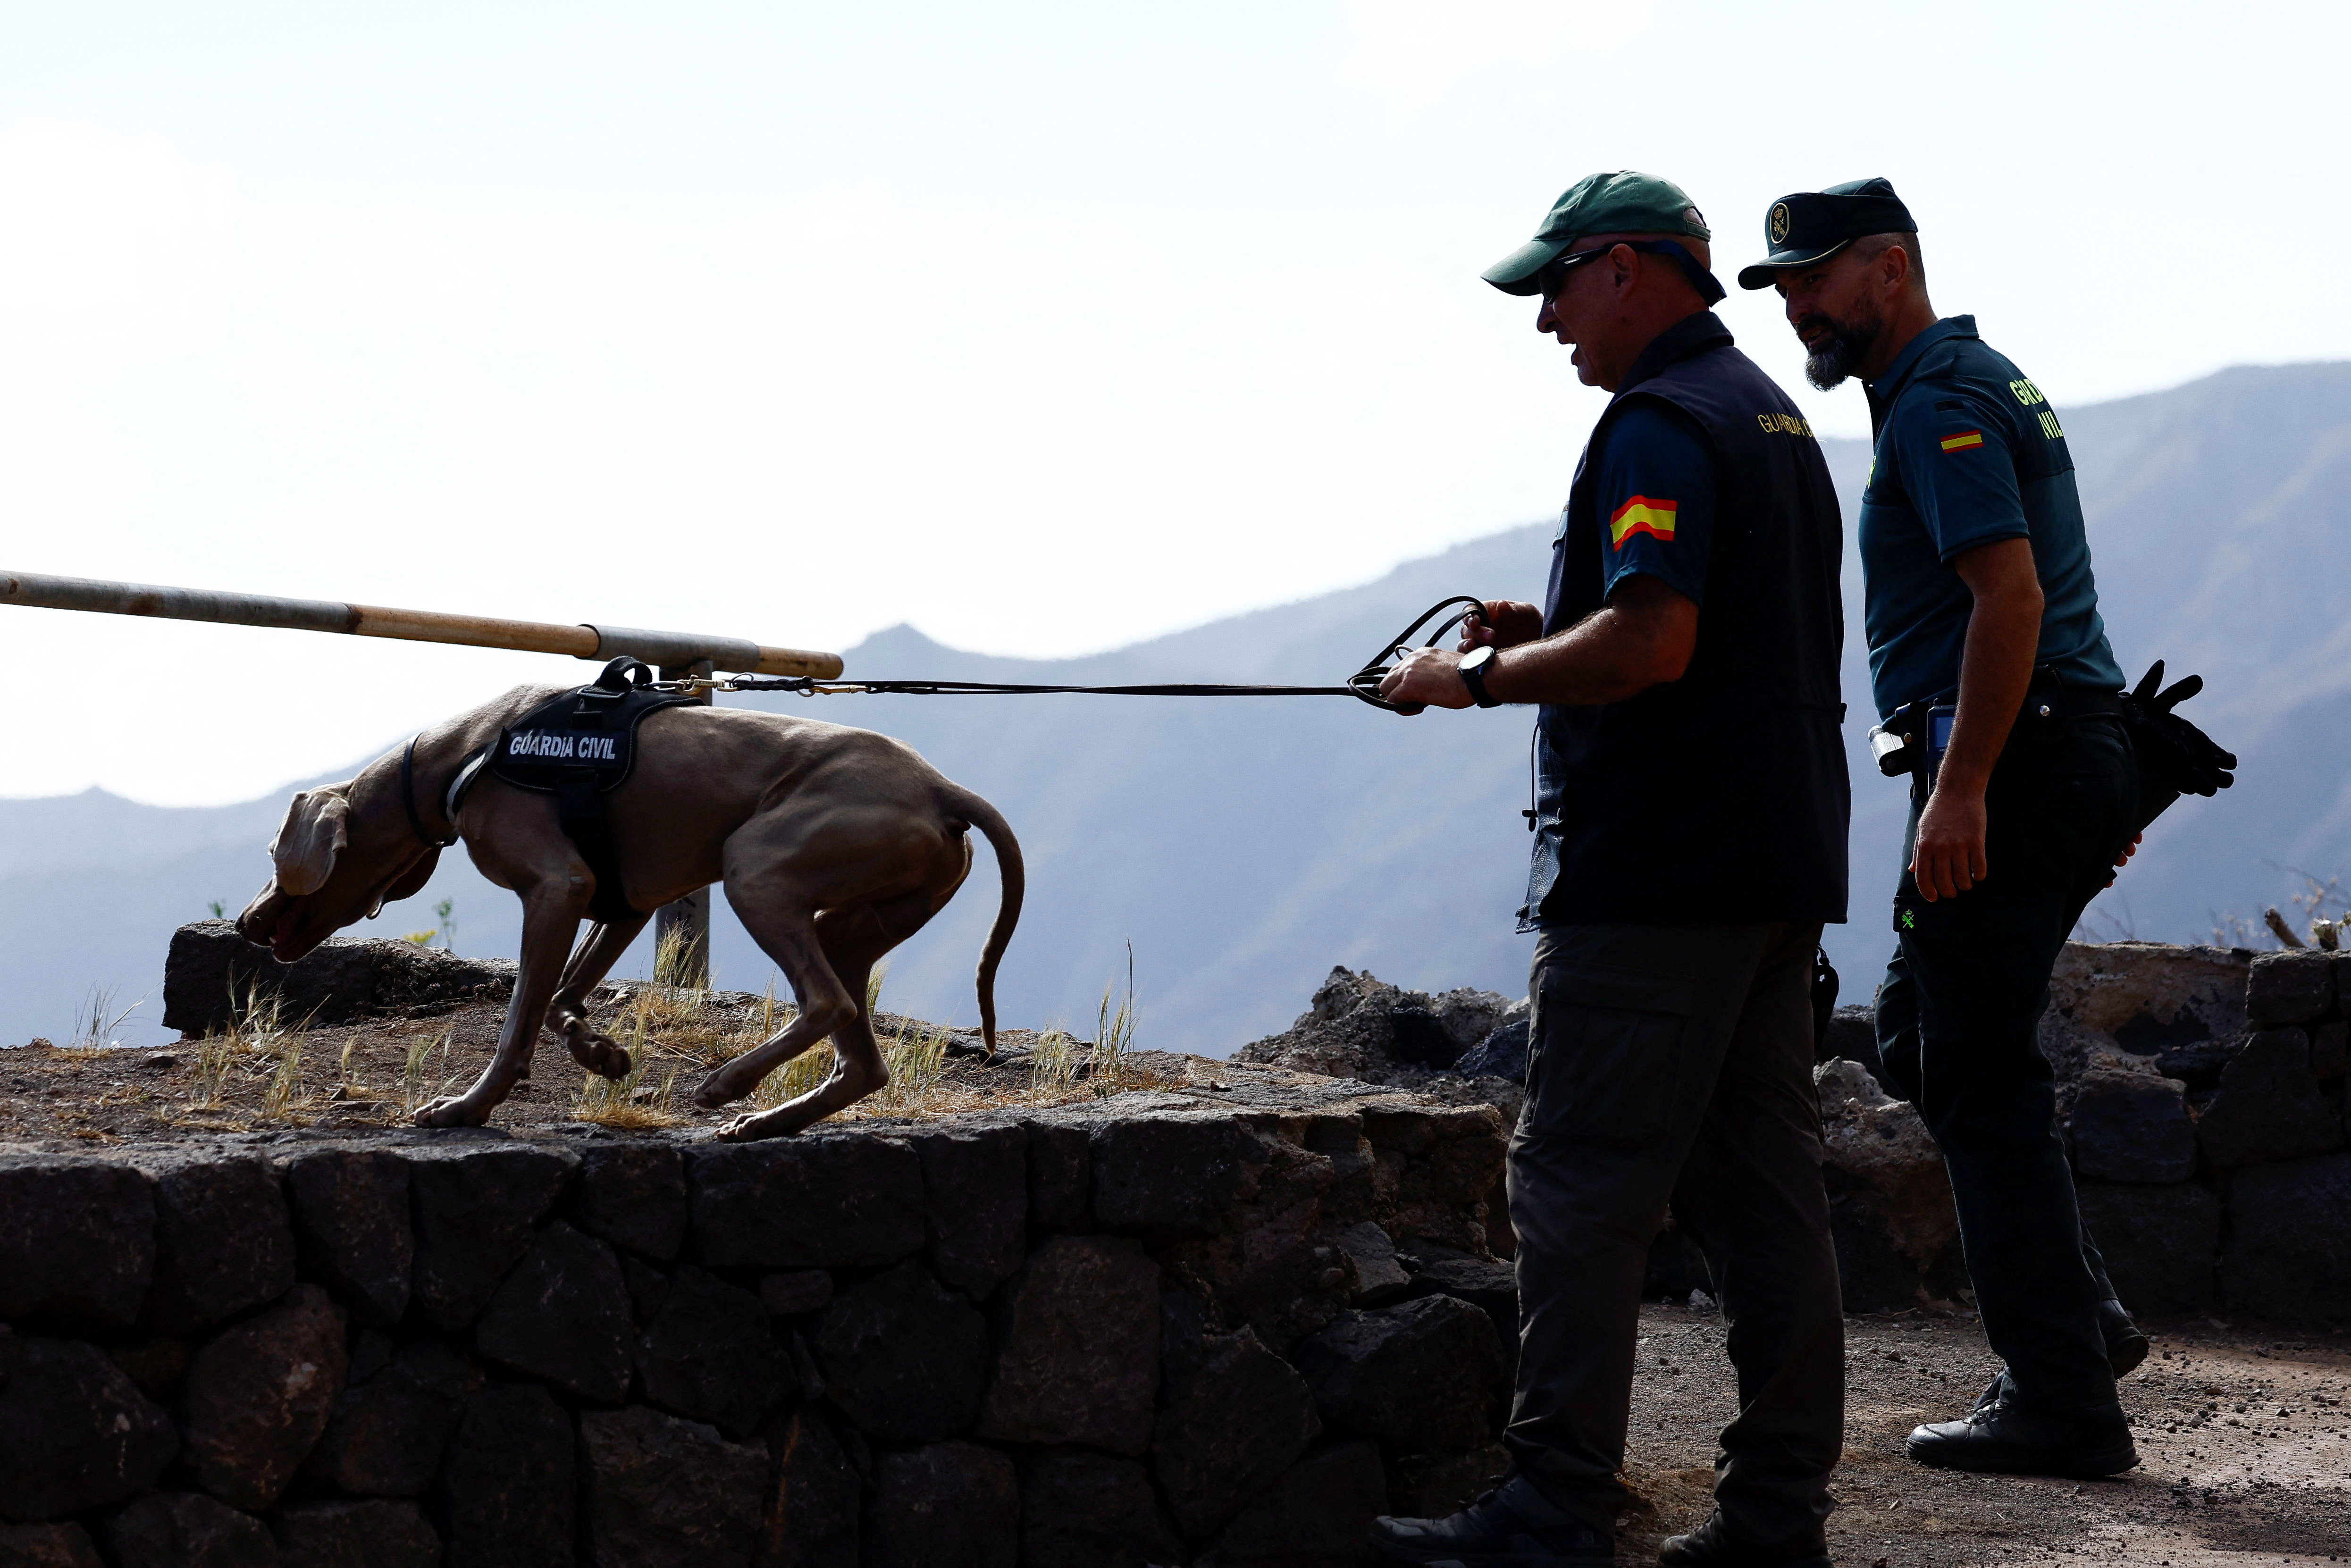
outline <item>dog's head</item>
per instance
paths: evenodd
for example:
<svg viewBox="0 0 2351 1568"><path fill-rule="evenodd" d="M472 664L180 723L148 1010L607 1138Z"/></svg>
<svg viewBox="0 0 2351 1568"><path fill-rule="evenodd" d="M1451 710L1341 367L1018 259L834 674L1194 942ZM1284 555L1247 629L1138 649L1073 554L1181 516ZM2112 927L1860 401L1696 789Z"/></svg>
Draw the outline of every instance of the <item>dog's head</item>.
<svg viewBox="0 0 2351 1568"><path fill-rule="evenodd" d="M278 961L290 963L308 954L333 933L379 912L384 904L411 896L423 887L436 867L439 851L418 838L395 800L387 799L372 768L354 780L296 793L269 847L275 875L236 919L236 928L246 940L268 946Z"/></svg>

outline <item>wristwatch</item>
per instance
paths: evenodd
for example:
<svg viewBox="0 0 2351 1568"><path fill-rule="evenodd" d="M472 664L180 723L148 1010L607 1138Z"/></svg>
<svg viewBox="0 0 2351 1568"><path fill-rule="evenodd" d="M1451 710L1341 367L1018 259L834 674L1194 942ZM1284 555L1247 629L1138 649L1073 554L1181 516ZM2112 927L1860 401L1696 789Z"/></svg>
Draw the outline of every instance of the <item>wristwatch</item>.
<svg viewBox="0 0 2351 1568"><path fill-rule="evenodd" d="M1486 709L1502 706L1500 699L1490 695L1486 685L1486 676L1497 656L1497 650L1489 644L1475 649L1461 659L1458 667L1461 678L1470 693L1477 706Z"/></svg>

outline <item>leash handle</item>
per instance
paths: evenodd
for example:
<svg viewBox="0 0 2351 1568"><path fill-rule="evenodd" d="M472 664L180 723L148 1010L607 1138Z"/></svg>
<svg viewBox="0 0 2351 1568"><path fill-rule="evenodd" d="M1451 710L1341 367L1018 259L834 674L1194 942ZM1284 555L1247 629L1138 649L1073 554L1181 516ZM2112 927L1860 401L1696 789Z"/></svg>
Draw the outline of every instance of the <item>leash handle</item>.
<svg viewBox="0 0 2351 1568"><path fill-rule="evenodd" d="M1392 639L1346 683L1354 695L1371 706L1405 716L1420 714L1426 705L1393 703L1378 695L1378 687L1394 670L1396 658L1412 651L1412 641L1426 624L1458 604L1466 608L1440 622L1419 646L1426 648L1435 647L1439 640L1467 621L1488 624L1484 602L1469 596L1455 594L1430 607Z"/></svg>

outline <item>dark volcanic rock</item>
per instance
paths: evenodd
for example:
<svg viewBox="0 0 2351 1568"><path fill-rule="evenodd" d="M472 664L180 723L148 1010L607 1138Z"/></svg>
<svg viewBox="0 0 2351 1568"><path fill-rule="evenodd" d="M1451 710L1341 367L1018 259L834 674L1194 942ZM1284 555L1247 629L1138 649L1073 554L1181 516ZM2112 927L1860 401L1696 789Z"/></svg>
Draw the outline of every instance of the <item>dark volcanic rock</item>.
<svg viewBox="0 0 2351 1568"><path fill-rule="evenodd" d="M1397 1082L1399 1073L1447 1068L1512 1017L1515 1004L1499 994L1465 988L1434 995L1405 990L1342 967L1334 967L1289 1030L1241 1047L1238 1060L1374 1082Z"/></svg>
<svg viewBox="0 0 2351 1568"><path fill-rule="evenodd" d="M205 1328L239 1312L279 1297L295 1283L295 1245L277 1173L259 1156L172 1151L144 1154L138 1162L155 1179L156 1257L144 1321L160 1333L183 1334Z"/></svg>
<svg viewBox="0 0 2351 1568"><path fill-rule="evenodd" d="M93 1542L79 1524L68 1521L54 1523L0 1524L0 1564L7 1568L105 1568Z"/></svg>
<svg viewBox="0 0 2351 1568"><path fill-rule="evenodd" d="M987 1371L987 1330L983 1315L964 1298L942 1288L919 1263L909 1260L840 1294L820 1319L814 1346L830 1396L859 1428L878 1440L900 1443L935 1441L967 1428L978 1415Z"/></svg>
<svg viewBox="0 0 2351 1568"><path fill-rule="evenodd" d="M799 1270L766 1276L760 1283L760 1300L768 1312L777 1317L793 1317L822 1310L834 1297L834 1286L829 1274L821 1270Z"/></svg>
<svg viewBox="0 0 2351 1568"><path fill-rule="evenodd" d="M1467 1076L1498 1077L1523 1084L1527 1065L1531 1019L1524 1015L1500 1024L1477 1044L1450 1064L1454 1071Z"/></svg>
<svg viewBox="0 0 2351 1568"><path fill-rule="evenodd" d="M1354 1304L1369 1307L1384 1305L1409 1293L1412 1278L1397 1260L1397 1249L1384 1230L1374 1221L1363 1221L1332 1237L1333 1243L1347 1255L1355 1272Z"/></svg>
<svg viewBox="0 0 2351 1568"><path fill-rule="evenodd" d="M425 1337L400 1349L381 1369L347 1389L333 1407L326 1429L305 1466L305 1473L338 1490L365 1496L401 1498L422 1495L438 1469L442 1454L480 1379L473 1366L438 1340Z"/></svg>
<svg viewBox="0 0 2351 1568"><path fill-rule="evenodd" d="M2322 1082L2344 1077L2351 1061L2351 1021L2338 1020L2314 1026L2310 1030L2312 1071Z"/></svg>
<svg viewBox="0 0 2351 1568"><path fill-rule="evenodd" d="M2334 961L2328 954L2317 951L2283 951L2259 955L2252 961L2247 990L2247 1007L2252 1023L2257 1030L2305 1023L2325 1016L2336 999Z"/></svg>
<svg viewBox="0 0 2351 1568"><path fill-rule="evenodd" d="M1441 1294L1469 1303L1489 1314L1504 1346L1515 1346L1520 1330L1518 1283L1514 1264L1500 1260L1479 1257L1426 1243L1416 1243L1405 1254L1417 1261L1403 1294L1405 1299Z"/></svg>
<svg viewBox="0 0 2351 1568"><path fill-rule="evenodd" d="M1836 1006L1831 1016L1826 1037L1816 1049L1816 1061L1842 1059L1859 1062L1876 1079L1883 1079L1883 1067L1876 1037L1874 1002L1866 1004Z"/></svg>
<svg viewBox="0 0 2351 1568"><path fill-rule="evenodd" d="M1235 1519L1200 1562L1204 1568L1329 1568L1371 1563L1367 1534L1374 1519L1386 1511L1385 1480L1376 1447L1366 1440L1325 1447L1293 1467Z"/></svg>
<svg viewBox="0 0 2351 1568"><path fill-rule="evenodd" d="M409 1159L416 1249L413 1279L415 1300L427 1322L444 1332L465 1327L486 1306L499 1281L528 1247L532 1228L552 1206L580 1158L571 1151L507 1139L471 1137L411 1149Z"/></svg>
<svg viewBox="0 0 2351 1568"><path fill-rule="evenodd" d="M2238 1173L2229 1186L2229 1237L2221 1266L2221 1296L2228 1306L2283 1320L2316 1325L2341 1324L2345 1301L2351 1300L2351 1155L2332 1155L2253 1167Z"/></svg>
<svg viewBox="0 0 2351 1568"><path fill-rule="evenodd" d="M630 1253L622 1252L618 1258L630 1297L633 1322L641 1327L650 1324L667 1298L670 1278L660 1270Z"/></svg>
<svg viewBox="0 0 2351 1568"><path fill-rule="evenodd" d="M769 1313L758 1297L691 1265L681 1265L638 1348L637 1362L647 1399L667 1410L717 1426L735 1437L747 1435L778 1401L798 1389L789 1359L770 1331Z"/></svg>
<svg viewBox="0 0 2351 1568"><path fill-rule="evenodd" d="M439 1568L443 1556L439 1536L413 1503L376 1500L315 1503L287 1509L275 1522L282 1568Z"/></svg>
<svg viewBox="0 0 2351 1568"><path fill-rule="evenodd" d="M2123 1182L2174 1183L2186 1181L2194 1170L2197 1132L2186 1107L2184 1084L2168 1079L2106 1070L2093 1070L2082 1078L2070 1121L2077 1170L2084 1177Z"/></svg>
<svg viewBox="0 0 2351 1568"><path fill-rule="evenodd" d="M750 1568L759 1532L768 1460L764 1449L726 1442L714 1427L640 1407L585 1414L579 1418L583 1498L590 1561L601 1568Z"/></svg>
<svg viewBox="0 0 2351 1568"><path fill-rule="evenodd" d="M268 1530L255 1517L199 1493L170 1492L142 1496L107 1518L99 1530L108 1555L118 1568L279 1568L279 1553Z"/></svg>
<svg viewBox="0 0 2351 1568"><path fill-rule="evenodd" d="M1105 1227L1182 1233L1206 1231L1239 1199L1253 1170L1268 1158L1255 1134L1230 1116L1182 1114L1123 1119L1096 1124L1091 1151L1095 1218Z"/></svg>
<svg viewBox="0 0 2351 1568"><path fill-rule="evenodd" d="M532 1239L521 1261L504 1279L475 1326L475 1345L481 1356L591 1400L615 1405L624 1399L629 1389L633 1334L628 1291L617 1257L608 1244L557 1220Z"/></svg>
<svg viewBox="0 0 2351 1568"><path fill-rule="evenodd" d="M1091 1228L1092 1208L1091 1133L1082 1122L1038 1120L1027 1124L1030 1224L1040 1232L1075 1232Z"/></svg>
<svg viewBox="0 0 2351 1568"><path fill-rule="evenodd" d="M1485 1312L1449 1296L1433 1296L1377 1311L1349 1312L1298 1346L1293 1358L1314 1394L1318 1412L1327 1427L1346 1434L1376 1438L1400 1451L1467 1450L1492 1438L1499 1427L1506 1364L1493 1322Z"/></svg>
<svg viewBox="0 0 2351 1568"><path fill-rule="evenodd" d="M1924 1273L1896 1241L1885 1218L1864 1194L1839 1191L1832 1182L1830 1209L1833 1245L1837 1264L1844 1309L1848 1314L1901 1311L1918 1305Z"/></svg>
<svg viewBox="0 0 2351 1568"><path fill-rule="evenodd" d="M1160 1357L1160 1270L1136 1242L1121 1237L1048 1237L1006 1296L1000 1333L1001 1345L980 1417L979 1435L993 1440L1036 1444L1081 1444L1131 1456L1141 1456L1149 1445Z"/></svg>
<svg viewBox="0 0 2351 1568"><path fill-rule="evenodd" d="M1646 1263L1642 1292L1645 1299L1683 1301L1696 1290L1712 1294L1716 1289L1702 1251L1690 1238L1669 1220L1652 1241ZM1913 1270L1912 1284L1915 1289L1916 1274Z"/></svg>
<svg viewBox="0 0 2351 1568"><path fill-rule="evenodd" d="M37 1521L113 1503L152 1486L179 1448L172 1424L101 1351L78 1342L0 1333L0 1516Z"/></svg>
<svg viewBox="0 0 2351 1568"><path fill-rule="evenodd" d="M434 1486L434 1520L444 1542L446 1568L570 1568L574 1561L576 1478L572 1419L543 1389L532 1385L500 1385L482 1388L470 1397Z"/></svg>
<svg viewBox="0 0 2351 1568"><path fill-rule="evenodd" d="M2332 1152L2345 1143L2342 1123L2325 1097L2310 1067L2307 1035L2300 1029L2271 1029L2252 1034L2222 1071L2219 1093L2205 1110L2197 1130L2206 1156L2220 1169Z"/></svg>
<svg viewBox="0 0 2351 1568"><path fill-rule="evenodd" d="M235 1505L256 1511L267 1508L293 1477L322 1433L342 1386L348 1364L344 1314L318 1286L299 1285L278 1306L229 1328L198 1349L191 1362L182 1397L187 1456L204 1490Z"/></svg>
<svg viewBox="0 0 2351 1568"><path fill-rule="evenodd" d="M1322 1430L1312 1392L1297 1370L1263 1345L1251 1331L1207 1337L1157 1417L1151 1456L1153 1471L1184 1533L1196 1541L1212 1534L1301 1456Z"/></svg>
<svg viewBox="0 0 2351 1568"><path fill-rule="evenodd" d="M2116 1292L2133 1312L2147 1314L2181 1314L2206 1311L2217 1302L2217 1261L2220 1250L2222 1205L2217 1194L2198 1183L2169 1186L2111 1186L2085 1182L2076 1188L2082 1218L2097 1242Z"/></svg>
<svg viewBox="0 0 2351 1568"><path fill-rule="evenodd" d="M905 1143L864 1134L810 1133L797 1138L693 1149L687 1157L694 1233L699 1261L713 1267L781 1269L872 1267L893 1263L919 1251L927 1237L920 1158Z"/></svg>
<svg viewBox="0 0 2351 1568"><path fill-rule="evenodd" d="M184 1375L189 1357L188 1346L183 1340L165 1338L152 1338L109 1346L106 1354L151 1399L164 1400L175 1395Z"/></svg>
<svg viewBox="0 0 2351 1568"><path fill-rule="evenodd" d="M415 1241L410 1211L409 1163L390 1150L329 1147L297 1155L284 1162L286 1192L289 1201L303 1271L326 1285L361 1323L388 1328L403 1316L409 1301Z"/></svg>
<svg viewBox="0 0 2351 1568"><path fill-rule="evenodd" d="M0 1154L0 1320L52 1323L76 1331L127 1327L137 1318L151 1281L155 1256L153 1179L128 1164L71 1155Z"/></svg>
<svg viewBox="0 0 2351 1568"><path fill-rule="evenodd" d="M632 1143L590 1145L582 1150L576 1217L580 1228L612 1244L662 1261L674 1259L684 1245L690 1219L683 1155L666 1144Z"/></svg>
<svg viewBox="0 0 2351 1568"><path fill-rule="evenodd" d="M858 1568L860 1557L861 1481L829 1418L812 1405L801 1404L773 1426L767 1441L777 1469L761 1526L758 1561L759 1568Z"/></svg>
<svg viewBox="0 0 2351 1568"><path fill-rule="evenodd" d="M1389 1471L1390 1511L1403 1517L1440 1518L1460 1509L1498 1482L1510 1466L1509 1452L1499 1443L1489 1443L1464 1452L1404 1456L1395 1461Z"/></svg>
<svg viewBox="0 0 2351 1568"><path fill-rule="evenodd" d="M929 1128L913 1139L922 1166L929 1238L928 1255L934 1272L946 1284L980 1301L1019 1268L1026 1249L1026 1224L1029 1203L1027 1132L1018 1124Z"/></svg>
<svg viewBox="0 0 2351 1568"><path fill-rule="evenodd" d="M1183 1561L1183 1544L1163 1511L1142 1464L1093 1454L1065 1452L1042 1454L1029 1464L1021 1483L1021 1568L1150 1568Z"/></svg>
<svg viewBox="0 0 2351 1568"><path fill-rule="evenodd" d="M1019 1500L1012 1461L998 1451L970 1443L946 1442L877 1458L865 1523L865 1563L872 1568L1014 1568L1019 1546Z"/></svg>
<svg viewBox="0 0 2351 1568"><path fill-rule="evenodd" d="M245 941L227 919L183 925L173 935L166 959L163 1024L187 1033L202 1033L230 1022L252 989L284 997L286 1016L326 1026L360 1017L397 1012L415 1005L510 993L515 969L513 962L472 960L402 940L333 937L291 966L279 964L266 949Z"/></svg>

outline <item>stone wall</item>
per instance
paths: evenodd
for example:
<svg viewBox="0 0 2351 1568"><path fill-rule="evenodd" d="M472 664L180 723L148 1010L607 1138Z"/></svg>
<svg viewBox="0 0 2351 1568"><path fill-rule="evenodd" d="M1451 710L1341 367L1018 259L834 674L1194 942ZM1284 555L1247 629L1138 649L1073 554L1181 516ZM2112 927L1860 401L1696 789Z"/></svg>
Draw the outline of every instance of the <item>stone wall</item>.
<svg viewBox="0 0 2351 1568"><path fill-rule="evenodd" d="M2346 1040L2351 1040L2351 953L2280 952L2118 943L2067 945L2055 969L2039 1040L2057 1078L2059 1109L2084 1211L2126 1303L2150 1317L2228 1311L2320 1327L2351 1326L2351 1157L2346 1101ZM1919 1113L1883 1090L1870 1008L1838 1008L1817 1070L1834 1228L1848 1310L1871 1312L1958 1298L1968 1285L1946 1174ZM1507 1119L1520 1107L1526 1046L1526 1005L1480 991L1421 995L1338 968L1290 1030L1243 1049L1246 1059L1403 1084L1432 1098L1492 1103ZM1650 1293L1680 1299L1708 1283L1703 1260L1668 1225L1651 1253ZM1508 1233L1498 1225L1495 1249L1509 1250Z"/></svg>
<svg viewBox="0 0 2351 1568"><path fill-rule="evenodd" d="M601 1134L249 1134L107 1152L16 1145L0 1155L0 1564L326 1568L979 1566L1339 1563L1376 1511L1451 1508L1495 1471L1517 1312L1509 1267L1487 1255L1485 1207L1504 1157L1497 1115L1343 1083L1231 1086L1224 1097L1139 1092L1086 1104L915 1123L866 1123L747 1146Z"/></svg>

